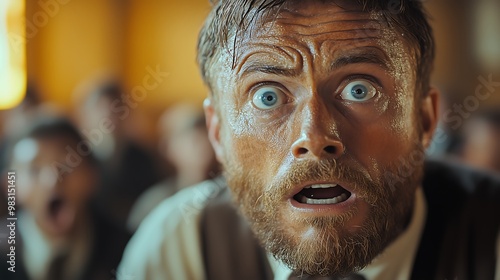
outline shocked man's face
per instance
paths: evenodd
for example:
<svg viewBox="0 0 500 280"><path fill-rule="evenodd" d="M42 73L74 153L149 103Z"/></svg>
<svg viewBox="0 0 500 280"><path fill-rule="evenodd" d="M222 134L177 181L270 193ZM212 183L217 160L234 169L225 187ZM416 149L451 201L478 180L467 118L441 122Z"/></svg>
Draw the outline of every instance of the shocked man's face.
<svg viewBox="0 0 500 280"><path fill-rule="evenodd" d="M223 49L215 66L214 95L206 105L209 134L219 160L223 163L228 183L237 204L266 249L293 269L316 275L338 274L359 269L366 265L405 229L411 216L416 188L421 183L424 152L435 124L436 93L419 94L416 89L415 57L402 34L386 26L379 16L318 1L297 1L295 5L283 7L277 17L259 19L250 32L243 34L236 50L235 67L231 67L232 57Z"/></svg>

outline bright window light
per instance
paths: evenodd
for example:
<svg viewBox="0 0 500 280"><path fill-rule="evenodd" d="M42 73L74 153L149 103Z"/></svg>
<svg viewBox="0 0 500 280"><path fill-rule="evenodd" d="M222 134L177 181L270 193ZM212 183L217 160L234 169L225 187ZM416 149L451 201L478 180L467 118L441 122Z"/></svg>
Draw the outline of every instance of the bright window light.
<svg viewBox="0 0 500 280"><path fill-rule="evenodd" d="M18 105L24 97L26 89L26 73L25 28L23 19L25 15L25 0L1 0L0 3L0 110L9 109Z"/></svg>

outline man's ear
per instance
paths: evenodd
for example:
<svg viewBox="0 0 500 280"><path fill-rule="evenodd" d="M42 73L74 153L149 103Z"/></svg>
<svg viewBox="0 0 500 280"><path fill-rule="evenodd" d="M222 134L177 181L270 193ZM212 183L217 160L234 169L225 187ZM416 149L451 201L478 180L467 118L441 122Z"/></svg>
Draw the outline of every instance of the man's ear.
<svg viewBox="0 0 500 280"><path fill-rule="evenodd" d="M421 118L423 134L422 137L422 143L424 148L427 148L430 144L436 128L438 123L438 114L440 99L440 94L437 88L431 87L429 91L426 96L422 99L421 106Z"/></svg>
<svg viewBox="0 0 500 280"><path fill-rule="evenodd" d="M205 114L206 122L208 133L209 140L214 150L217 160L221 163L223 163L224 157L224 151L222 143L221 145L220 132L220 120L218 115L214 107L213 101L210 97L205 99L203 105Z"/></svg>

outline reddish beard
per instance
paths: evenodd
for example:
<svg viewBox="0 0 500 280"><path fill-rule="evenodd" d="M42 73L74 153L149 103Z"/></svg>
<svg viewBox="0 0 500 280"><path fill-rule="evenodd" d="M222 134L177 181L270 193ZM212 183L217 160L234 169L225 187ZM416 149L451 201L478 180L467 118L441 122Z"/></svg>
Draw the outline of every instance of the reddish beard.
<svg viewBox="0 0 500 280"><path fill-rule="evenodd" d="M282 261L296 272L312 275L340 275L362 269L405 229L411 216L416 188L422 179L423 166L416 166L412 172L397 183L383 181L384 177L381 173L378 178L371 178L362 168L339 164L334 160L294 162L285 174L275 178L270 184L265 184L258 172L244 166L235 160L227 158L225 164L225 175L235 201L242 213L250 223L252 230L266 250ZM326 216L301 218L285 215L283 210L291 190L305 181L348 182L351 190L369 205L369 213L360 228L346 230L346 224L353 216L357 209L335 216ZM397 165L379 169L394 174L399 174ZM305 231L313 233L304 238Z"/></svg>

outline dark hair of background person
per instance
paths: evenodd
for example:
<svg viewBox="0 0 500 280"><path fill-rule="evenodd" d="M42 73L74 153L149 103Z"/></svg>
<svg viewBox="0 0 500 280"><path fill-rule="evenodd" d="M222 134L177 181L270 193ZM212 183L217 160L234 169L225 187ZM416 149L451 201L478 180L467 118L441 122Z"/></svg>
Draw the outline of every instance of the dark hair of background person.
<svg viewBox="0 0 500 280"><path fill-rule="evenodd" d="M73 124L67 119L63 117L42 117L37 120L18 135L12 138L6 146L8 152L1 158L2 162L1 166L7 167L12 157L13 148L20 140L29 138L38 139L52 139L60 137L68 137L75 145L80 145L81 149L85 151L90 151L91 147L84 141L84 139ZM87 162L93 165L98 164L95 157L90 153L84 157Z"/></svg>
<svg viewBox="0 0 500 280"><path fill-rule="evenodd" d="M122 96L123 89L117 81L107 81L107 82L95 88L89 95L86 105L91 105L96 103L103 98L105 98L109 100L120 100Z"/></svg>

